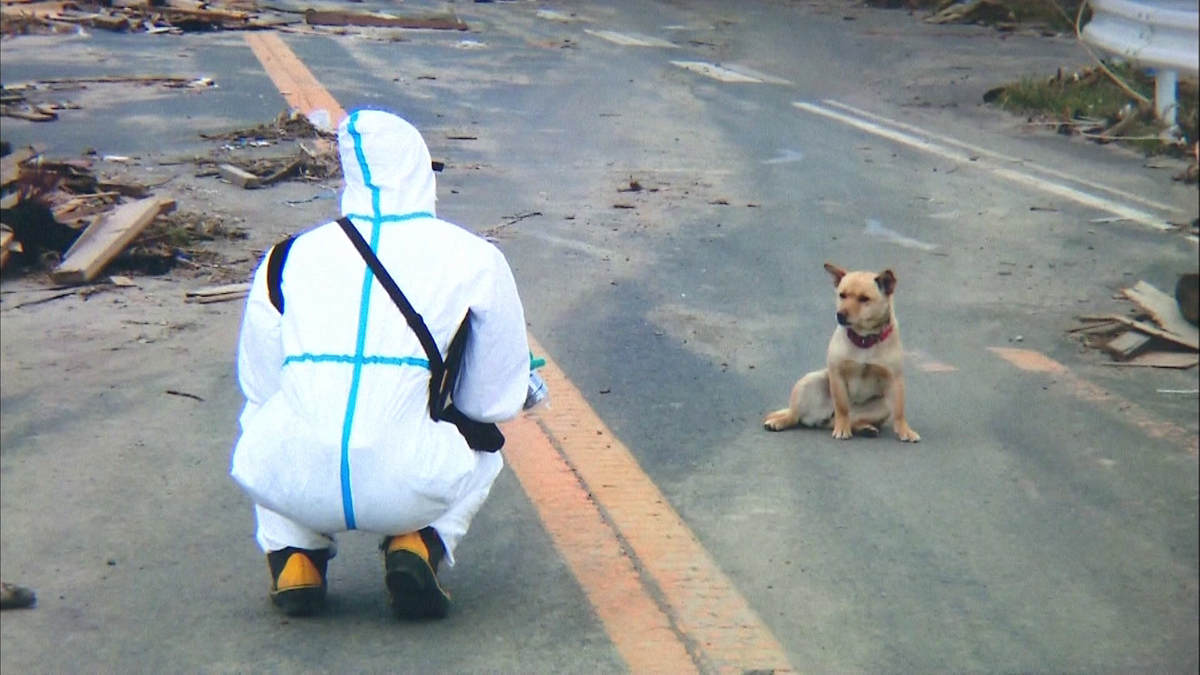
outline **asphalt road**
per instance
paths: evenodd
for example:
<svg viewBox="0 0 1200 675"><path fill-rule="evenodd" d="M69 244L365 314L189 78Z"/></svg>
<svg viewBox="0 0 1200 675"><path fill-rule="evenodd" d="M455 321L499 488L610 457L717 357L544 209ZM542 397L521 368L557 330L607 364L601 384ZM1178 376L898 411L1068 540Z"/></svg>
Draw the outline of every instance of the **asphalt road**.
<svg viewBox="0 0 1200 675"><path fill-rule="evenodd" d="M907 14L822 3L612 2L608 3L458 3L470 33L408 32L402 40L284 33L283 40L345 109L380 105L410 118L448 168L439 178L439 215L494 238L513 263L534 338L632 457L799 672L1192 673L1198 668L1197 402L1158 391L1196 389L1197 373L1116 368L1066 334L1076 315L1124 310L1112 294L1142 278L1165 289L1197 262L1196 243L1155 225L1196 217L1196 194L1134 155L1040 132L979 105L983 91L1007 80L1088 62L1071 40L922 24ZM460 551L461 564L447 577L458 607L445 623L397 626L386 614L372 540L349 535L331 572L332 612L312 622L282 621L267 605L265 566L253 544L249 505L224 474L239 403L230 359L239 308L174 309L163 298L169 281L146 281L159 309L202 324L140 348L108 352L104 337L87 340L88 304L46 326L46 315L26 308L5 310L3 338L3 576L39 587L40 607L2 616L0 667L17 672L623 672L629 665L618 634L638 630L639 615L611 619L540 512L546 505L508 470ZM104 97L49 127L4 121L6 140L49 142L52 150L152 157L188 154L201 145L192 133L271 119L285 103L240 35L118 36L98 32L86 38L4 40L4 81L161 69L214 77L219 86L190 96ZM765 432L759 424L800 374L820 366L834 321L826 259L854 269L894 269L908 364L909 420L924 440L911 446L891 437L837 441L820 431ZM246 214L259 246L328 215L331 199L284 211L278 200L315 191L295 184L251 194L212 184L208 204ZM672 604L673 583L644 564L642 580L701 670L716 669L690 628L693 609ZM655 530L636 525L616 535L639 565L650 561L638 544ZM204 406L160 396L183 372ZM12 329L63 340L33 355ZM608 522L621 522L614 506L597 498Z"/></svg>

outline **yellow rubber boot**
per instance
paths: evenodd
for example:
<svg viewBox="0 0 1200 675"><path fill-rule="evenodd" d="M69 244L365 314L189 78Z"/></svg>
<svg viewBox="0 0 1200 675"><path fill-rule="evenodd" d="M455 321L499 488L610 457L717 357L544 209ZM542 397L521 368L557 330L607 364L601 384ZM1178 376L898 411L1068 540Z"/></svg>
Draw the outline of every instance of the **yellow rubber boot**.
<svg viewBox="0 0 1200 675"><path fill-rule="evenodd" d="M277 551L270 552L267 557L272 579L270 595L272 602L289 616L301 616L314 614L322 608L327 590L326 570L329 557L329 550L319 550L315 551L290 547Z"/></svg>

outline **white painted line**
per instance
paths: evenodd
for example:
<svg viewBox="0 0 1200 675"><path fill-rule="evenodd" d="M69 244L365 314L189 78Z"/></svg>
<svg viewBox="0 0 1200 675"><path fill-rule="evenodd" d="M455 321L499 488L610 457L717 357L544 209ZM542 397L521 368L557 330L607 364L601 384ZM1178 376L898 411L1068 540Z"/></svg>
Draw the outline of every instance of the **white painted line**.
<svg viewBox="0 0 1200 675"><path fill-rule="evenodd" d="M763 80L753 76L744 74L711 63L696 61L671 61L673 65L686 69L723 82L736 83L763 83Z"/></svg>
<svg viewBox="0 0 1200 675"><path fill-rule="evenodd" d="M737 74L754 78L764 83L782 85L788 85L792 84L788 80L777 77L737 64L730 64L723 67L726 69Z"/></svg>
<svg viewBox="0 0 1200 675"><path fill-rule="evenodd" d="M802 110L834 120L880 137L888 139L949 160L988 171L1013 183L1122 217L1160 231L1167 231L1175 229L1163 219L1147 212L1024 172L998 165L983 158L962 153L934 142L807 102L794 102L793 105Z"/></svg>
<svg viewBox="0 0 1200 675"><path fill-rule="evenodd" d="M1139 195L1098 183L1022 159L991 151L981 147L876 114L834 100L824 99L823 103L887 125L905 130L952 145L966 149L977 155L988 157L1067 180L1120 197L1125 200L1139 203L1145 206L1164 211L1180 211L1175 207L1164 204Z"/></svg>
<svg viewBox="0 0 1200 675"><path fill-rule="evenodd" d="M791 163L803 160L804 154L799 151L788 149L782 149L776 151L775 155L771 158L763 161L763 165L774 165Z"/></svg>
<svg viewBox="0 0 1200 675"><path fill-rule="evenodd" d="M597 30L585 29L585 32L608 41L622 46L645 47L672 48L678 47L674 43L658 38L648 36L604 30Z"/></svg>
<svg viewBox="0 0 1200 675"><path fill-rule="evenodd" d="M867 219L866 223L865 234L872 236L881 238L904 247L925 251L933 251L937 249L937 245L927 243L903 235L882 225L881 221L874 219Z"/></svg>

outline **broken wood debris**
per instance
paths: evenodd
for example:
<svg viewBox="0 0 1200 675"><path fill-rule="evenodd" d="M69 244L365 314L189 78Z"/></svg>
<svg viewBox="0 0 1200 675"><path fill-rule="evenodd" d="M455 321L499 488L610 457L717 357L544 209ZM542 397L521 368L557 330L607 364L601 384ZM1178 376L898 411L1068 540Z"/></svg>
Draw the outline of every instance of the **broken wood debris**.
<svg viewBox="0 0 1200 675"><path fill-rule="evenodd" d="M466 31L469 27L454 14L423 17L399 17L386 14L375 13L353 12L341 10L323 10L309 9L304 12L305 22L310 25L336 26L379 27L409 29L453 30Z"/></svg>
<svg viewBox="0 0 1200 675"><path fill-rule="evenodd" d="M207 2L199 0L45 0L38 2L22 2L18 0L4 0L0 15L0 32L6 35L73 31L83 27L120 32L164 33L177 34L193 31L287 29L296 24L321 27L346 27L465 31L470 27L453 13L443 14L403 16L374 12L309 8L300 10L243 0L226 0L222 2Z"/></svg>
<svg viewBox="0 0 1200 675"><path fill-rule="evenodd" d="M171 211L172 200L154 198L151 186L100 177L92 172L90 159L48 159L42 155L42 145L14 150L0 158L0 178L3 182L0 215L4 225L0 235L0 263L6 274L18 267L44 268L54 280L70 284L90 282L108 265L153 274L164 273L179 263L198 269L220 267L221 256L196 246L197 242L247 237L244 229L228 226L220 215ZM129 200L160 204L157 209L147 207L148 222L130 216L129 210L137 208ZM158 181L156 186L167 183L171 178Z"/></svg>
<svg viewBox="0 0 1200 675"><path fill-rule="evenodd" d="M205 140L223 140L232 142L294 140L302 139L333 138L334 134L321 130L305 115L297 110L283 112L270 122L250 127L223 132L198 134Z"/></svg>
<svg viewBox="0 0 1200 675"><path fill-rule="evenodd" d="M185 300L205 304L235 300L244 298L248 295L250 288L250 283L236 283L193 290L185 293Z"/></svg>
<svg viewBox="0 0 1200 675"><path fill-rule="evenodd" d="M1200 365L1200 331L1185 318L1178 301L1145 281L1139 281L1133 286L1122 290L1122 296L1136 304L1136 313L1131 316L1118 314L1086 315L1077 318L1084 324L1067 331L1081 337L1085 344L1101 349L1113 357L1111 365L1186 369Z"/></svg>
<svg viewBox="0 0 1200 675"><path fill-rule="evenodd" d="M122 205L100 217L85 229L64 255L62 263L53 271L52 277L56 283L83 283L93 280L108 263L126 248L157 215L175 209L175 200L157 197L151 197Z"/></svg>

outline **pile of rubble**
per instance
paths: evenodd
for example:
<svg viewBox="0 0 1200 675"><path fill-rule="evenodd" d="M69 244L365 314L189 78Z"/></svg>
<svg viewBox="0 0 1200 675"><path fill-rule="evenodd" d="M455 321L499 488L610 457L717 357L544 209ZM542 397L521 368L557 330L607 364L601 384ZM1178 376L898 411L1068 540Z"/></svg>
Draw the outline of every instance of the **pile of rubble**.
<svg viewBox="0 0 1200 675"><path fill-rule="evenodd" d="M406 16L373 12L325 9L294 10L283 7L265 7L252 0L225 0L218 2L205 2L201 0L3 0L0 16L0 32L7 35L54 32L73 32L86 28L123 32L179 34L185 32L222 30L258 30L296 26L371 27L401 29L466 30L468 26L452 13Z"/></svg>
<svg viewBox="0 0 1200 675"><path fill-rule="evenodd" d="M60 110L80 109L78 105L60 98L64 92L78 91L92 87L110 85L157 86L172 89L198 90L216 87L212 78L192 78L153 76L103 76L95 77L43 79L37 81L0 86L0 115L35 122L50 122L58 119Z"/></svg>
<svg viewBox="0 0 1200 675"><path fill-rule="evenodd" d="M1136 308L1131 314L1084 315L1079 317L1082 325L1069 331L1080 336L1086 345L1100 349L1111 355L1115 366L1134 366L1187 369L1200 365L1200 331L1197 327L1200 310L1200 274L1188 273L1180 276L1173 297L1143 280L1123 290L1121 296L1133 302Z"/></svg>
<svg viewBox="0 0 1200 675"><path fill-rule="evenodd" d="M46 157L42 146L13 149L5 148L0 163L0 268L46 268L53 283L66 285L92 282L115 260L138 261L137 268L153 273L164 273L180 262L191 264L205 252L191 247L198 242L222 238L244 238L245 232L226 226L218 216L176 212L174 200L152 194L154 186L99 178L93 170L95 157L61 160ZM322 180L340 177L340 166L327 132L317 128L303 115L287 111L268 124L204 137L223 144L209 155L165 163L195 165L197 177L215 176L247 189L266 187L282 180ZM297 149L289 155L259 155L280 144L290 144Z"/></svg>

